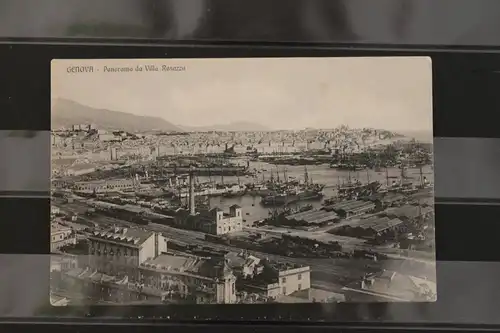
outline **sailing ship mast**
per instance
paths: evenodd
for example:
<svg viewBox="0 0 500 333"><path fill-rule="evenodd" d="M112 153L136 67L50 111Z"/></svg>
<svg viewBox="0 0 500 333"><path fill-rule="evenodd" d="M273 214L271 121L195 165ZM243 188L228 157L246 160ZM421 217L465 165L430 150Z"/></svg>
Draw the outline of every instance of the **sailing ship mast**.
<svg viewBox="0 0 500 333"><path fill-rule="evenodd" d="M420 177L420 181L421 187L424 187L423 169L422 165L420 165L419 168Z"/></svg>
<svg viewBox="0 0 500 333"><path fill-rule="evenodd" d="M211 175L211 168L212 167L208 166L208 174L210 186L213 186L214 185L213 182Z"/></svg>

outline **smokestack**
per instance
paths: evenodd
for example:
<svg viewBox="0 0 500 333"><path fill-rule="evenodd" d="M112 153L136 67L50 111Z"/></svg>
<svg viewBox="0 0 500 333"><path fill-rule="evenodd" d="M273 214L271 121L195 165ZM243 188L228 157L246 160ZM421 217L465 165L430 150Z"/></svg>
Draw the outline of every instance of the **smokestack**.
<svg viewBox="0 0 500 333"><path fill-rule="evenodd" d="M194 182L194 167L190 167L189 180L189 205L190 213L191 215L195 215L195 201Z"/></svg>

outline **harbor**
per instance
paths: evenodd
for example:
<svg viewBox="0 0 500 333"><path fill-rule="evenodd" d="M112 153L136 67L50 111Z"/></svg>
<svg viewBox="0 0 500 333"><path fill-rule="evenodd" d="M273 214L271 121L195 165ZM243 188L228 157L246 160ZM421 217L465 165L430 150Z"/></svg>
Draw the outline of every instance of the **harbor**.
<svg viewBox="0 0 500 333"><path fill-rule="evenodd" d="M70 99L84 84L55 63L52 67L66 82L57 89L65 92L53 101L51 141L51 252L54 259L51 268L51 296L69 295L66 304L97 304L104 301L111 304L228 304L373 302L430 302L436 299L436 278L433 149L430 112L425 113L428 101L414 108L408 96L416 91L415 81L399 67L394 73L400 77L386 93L379 91L388 71L366 76L369 70L379 70L382 65L365 67L359 74L365 78L354 84L325 84L337 75L325 75L324 66L315 67L322 59L309 64L298 80L286 62L300 60L267 59L257 65L253 59L243 59L223 65L219 60L205 64L210 73L217 73L215 83L183 79L202 69L202 61L186 66L189 70L162 75L145 73L121 86L122 80L107 81L122 74L96 71L93 75L108 83L94 94L95 100L103 98L102 90L118 87L126 102L119 99L92 101ZM254 86L240 86L241 77L257 79L254 73L267 62L274 62L269 71L276 71L269 79ZM348 79L362 64L335 67L339 73L349 68ZM346 91L353 88L364 90L359 96L373 100L364 102ZM158 81L148 87L150 74L173 89L164 90ZM119 109L133 107L132 114L109 108L121 105ZM418 137L408 133L420 130L424 133ZM238 61L249 62L244 66L234 66ZM431 91L426 87L420 93L424 95ZM77 89L67 90L72 83Z"/></svg>

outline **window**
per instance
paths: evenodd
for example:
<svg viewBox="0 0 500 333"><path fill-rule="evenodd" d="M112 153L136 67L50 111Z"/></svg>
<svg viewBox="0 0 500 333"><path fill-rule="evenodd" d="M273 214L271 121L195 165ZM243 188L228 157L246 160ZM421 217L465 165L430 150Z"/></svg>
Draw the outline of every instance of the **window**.
<svg viewBox="0 0 500 333"><path fill-rule="evenodd" d="M298 284L298 290L301 290L301 284Z"/></svg>
<svg viewBox="0 0 500 333"><path fill-rule="evenodd" d="M286 287L283 287L282 290L283 295L286 295Z"/></svg>
<svg viewBox="0 0 500 333"><path fill-rule="evenodd" d="M235 294L235 284L233 281L232 286L232 294Z"/></svg>
<svg viewBox="0 0 500 333"><path fill-rule="evenodd" d="M286 283L286 277L283 277L282 279L282 283Z"/></svg>
<svg viewBox="0 0 500 333"><path fill-rule="evenodd" d="M302 276L301 274L298 274L298 280L301 280Z"/></svg>

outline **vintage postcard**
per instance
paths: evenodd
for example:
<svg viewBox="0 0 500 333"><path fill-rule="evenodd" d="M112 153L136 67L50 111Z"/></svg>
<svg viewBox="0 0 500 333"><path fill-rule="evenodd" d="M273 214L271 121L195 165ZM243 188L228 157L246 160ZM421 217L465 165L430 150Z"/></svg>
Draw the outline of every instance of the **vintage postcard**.
<svg viewBox="0 0 500 333"><path fill-rule="evenodd" d="M51 65L52 88L51 181L51 304L221 304L325 302L427 302L436 300L432 124L432 76L430 59L425 57L345 58L160 59L54 60Z"/></svg>

